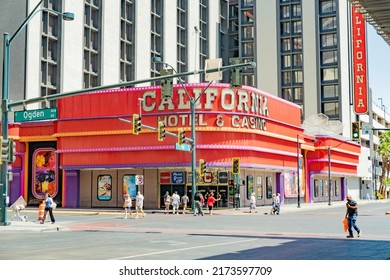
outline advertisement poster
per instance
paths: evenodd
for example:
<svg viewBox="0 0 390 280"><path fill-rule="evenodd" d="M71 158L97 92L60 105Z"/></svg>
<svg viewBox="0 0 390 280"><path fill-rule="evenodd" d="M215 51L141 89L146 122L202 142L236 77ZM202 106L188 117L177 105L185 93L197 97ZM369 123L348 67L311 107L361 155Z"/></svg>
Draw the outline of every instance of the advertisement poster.
<svg viewBox="0 0 390 280"><path fill-rule="evenodd" d="M54 148L41 148L34 151L33 157L33 189L32 191L34 196L39 199L44 199L46 193L49 193L52 197L56 196L58 192L57 173L57 155Z"/></svg>
<svg viewBox="0 0 390 280"><path fill-rule="evenodd" d="M131 198L133 198L135 197L137 193L136 176L137 175L127 175L123 176L123 194L129 194Z"/></svg>
<svg viewBox="0 0 390 280"><path fill-rule="evenodd" d="M105 201L111 200L112 196L112 177L109 175L102 175L98 176L98 200Z"/></svg>

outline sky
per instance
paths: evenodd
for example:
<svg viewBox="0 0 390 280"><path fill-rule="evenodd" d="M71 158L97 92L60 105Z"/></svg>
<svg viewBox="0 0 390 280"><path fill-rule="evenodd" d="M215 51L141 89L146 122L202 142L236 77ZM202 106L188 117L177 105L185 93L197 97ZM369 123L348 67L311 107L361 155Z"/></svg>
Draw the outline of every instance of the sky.
<svg viewBox="0 0 390 280"><path fill-rule="evenodd" d="M381 101L377 98L382 98L382 104L386 106L386 116L388 111L390 114L390 45L386 43L382 37L376 33L376 30L369 24L367 24L367 46L368 50L367 54L368 66L368 76L369 86L372 90L372 98L373 102L379 106L381 106Z"/></svg>

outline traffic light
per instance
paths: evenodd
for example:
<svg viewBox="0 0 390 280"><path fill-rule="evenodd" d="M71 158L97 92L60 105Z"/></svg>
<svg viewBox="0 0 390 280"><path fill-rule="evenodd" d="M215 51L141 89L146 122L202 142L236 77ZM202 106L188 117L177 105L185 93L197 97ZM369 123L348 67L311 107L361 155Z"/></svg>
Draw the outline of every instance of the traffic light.
<svg viewBox="0 0 390 280"><path fill-rule="evenodd" d="M3 139L3 137L0 137L1 141L1 154L0 163L2 164L4 162L8 162L9 154L9 140L7 139Z"/></svg>
<svg viewBox="0 0 390 280"><path fill-rule="evenodd" d="M141 130L141 116L137 114L133 114L133 122L132 120L133 126L133 134L138 135Z"/></svg>
<svg viewBox="0 0 390 280"><path fill-rule="evenodd" d="M200 158L199 163L200 176L204 176L206 172L206 163L202 158L201 160Z"/></svg>
<svg viewBox="0 0 390 280"><path fill-rule="evenodd" d="M16 160L16 143L15 143L13 138L9 138L8 141L9 139L9 147L8 162L10 163L14 163Z"/></svg>
<svg viewBox="0 0 390 280"><path fill-rule="evenodd" d="M360 122L358 121L356 122L352 122L352 140L355 141L360 141Z"/></svg>
<svg viewBox="0 0 390 280"><path fill-rule="evenodd" d="M179 129L178 134L178 144L181 145L185 143L185 131L183 129Z"/></svg>
<svg viewBox="0 0 390 280"><path fill-rule="evenodd" d="M163 79L161 82L161 98L164 99L170 99L172 96L172 86L173 82L172 78L168 78L170 79ZM171 75L173 74L173 69L169 68L165 68L161 70L161 74L162 76Z"/></svg>
<svg viewBox="0 0 390 280"><path fill-rule="evenodd" d="M235 174L240 174L240 159L238 158L233 158L232 163L232 173Z"/></svg>
<svg viewBox="0 0 390 280"><path fill-rule="evenodd" d="M241 68L232 68L231 73L231 86L234 87L241 87L242 85L242 73ZM241 62L241 58L235 57L229 59L229 63L232 65L238 64Z"/></svg>
<svg viewBox="0 0 390 280"><path fill-rule="evenodd" d="M158 121L158 141L163 141L165 138L165 123L162 121Z"/></svg>

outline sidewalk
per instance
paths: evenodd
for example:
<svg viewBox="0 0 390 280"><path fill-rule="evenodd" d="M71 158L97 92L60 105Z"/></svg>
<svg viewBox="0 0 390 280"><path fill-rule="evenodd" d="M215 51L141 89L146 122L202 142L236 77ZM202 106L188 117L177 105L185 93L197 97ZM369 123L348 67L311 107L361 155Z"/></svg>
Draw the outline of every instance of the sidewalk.
<svg viewBox="0 0 390 280"><path fill-rule="evenodd" d="M20 220L11 220L12 211L8 210L8 226L0 225L0 232L10 231L15 232L21 231L26 232L28 231L33 232L51 232L67 230L67 226L60 223L51 224L49 220L42 225L37 219L38 215L38 209L32 208L27 208L26 212L28 215L29 219L26 223ZM318 209L331 207L334 208L344 208L346 201L334 201L330 207L327 202L319 203L301 203L300 208L297 207L297 204L290 204L282 205L281 210L281 215L284 213L295 212L310 211ZM80 209L56 208L56 214L68 214L91 215L123 215L123 209ZM226 209L214 209L214 215L249 215L249 207L236 209L232 208ZM256 213L252 213L251 215L268 215L271 207L272 206L260 206L256 208ZM358 200L360 205L364 204L386 202L388 200ZM150 215L163 213L163 209L159 209L155 210L145 210L146 213Z"/></svg>

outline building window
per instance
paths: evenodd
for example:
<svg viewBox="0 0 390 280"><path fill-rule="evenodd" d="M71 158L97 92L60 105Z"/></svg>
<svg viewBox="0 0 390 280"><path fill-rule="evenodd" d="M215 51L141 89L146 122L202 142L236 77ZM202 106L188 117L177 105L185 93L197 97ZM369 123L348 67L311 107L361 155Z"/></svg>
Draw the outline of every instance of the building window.
<svg viewBox="0 0 390 280"><path fill-rule="evenodd" d="M262 200L263 198L263 178L262 176L258 176L257 179L257 198L258 200Z"/></svg>
<svg viewBox="0 0 390 280"><path fill-rule="evenodd" d="M135 39L134 33L135 35L134 19L135 15L134 12L135 8L132 0L121 0L121 27L120 50L120 82L122 82L134 80L135 77L134 73L134 69L135 53L133 43Z"/></svg>
<svg viewBox="0 0 390 280"><path fill-rule="evenodd" d="M101 41L100 43L101 13L101 0L87 1L85 1L84 28L84 88L87 88L99 86L101 82L100 63L100 49Z"/></svg>
<svg viewBox="0 0 390 280"><path fill-rule="evenodd" d="M321 35L321 46L322 48L335 47L337 46L337 34L335 33L331 33L333 34L327 34Z"/></svg>
<svg viewBox="0 0 390 280"><path fill-rule="evenodd" d="M293 40L293 49L296 50L302 50L302 37L294 37Z"/></svg>
<svg viewBox="0 0 390 280"><path fill-rule="evenodd" d="M329 51L322 51L321 54L321 64L324 65L329 65L336 64L338 61L338 51L336 50L333 50Z"/></svg>
<svg viewBox="0 0 390 280"><path fill-rule="evenodd" d="M328 103L324 103L322 104L323 108L323 113L329 117L332 118L338 117L339 115L339 103L337 102L330 102Z"/></svg>
<svg viewBox="0 0 390 280"><path fill-rule="evenodd" d="M273 192L273 188L272 177L267 176L266 179L266 183L267 199L271 199L272 197Z"/></svg>
<svg viewBox="0 0 390 280"><path fill-rule="evenodd" d="M282 52L287 52L291 51L291 39L289 38L283 38L282 40L282 44L281 48Z"/></svg>
<svg viewBox="0 0 390 280"><path fill-rule="evenodd" d="M42 10L41 41L41 65L40 69L41 77L41 95L42 97L54 94L58 92L60 88L61 75L60 71L61 53L61 46L60 42L62 22L59 18L59 15L50 11L49 9L61 12L62 2L61 0L45 0L43 5L45 9ZM56 107L56 100L41 103L42 108L51 107Z"/></svg>
<svg viewBox="0 0 390 280"><path fill-rule="evenodd" d="M303 16L302 15L302 11L301 4L294 4L292 6L291 4L292 13L292 17L294 18Z"/></svg>
<svg viewBox="0 0 390 280"><path fill-rule="evenodd" d="M333 17L325 17L320 19L320 24L322 32L323 31L335 30L337 27L337 21L335 16Z"/></svg>
<svg viewBox="0 0 390 280"><path fill-rule="evenodd" d="M337 81L338 79L338 68L326 68L322 69L322 81Z"/></svg>
<svg viewBox="0 0 390 280"><path fill-rule="evenodd" d="M183 0L177 0L177 69L178 73L182 73L187 72L187 31L188 27L187 10L187 1ZM188 77L183 78L186 82L188 79Z"/></svg>
<svg viewBox="0 0 390 280"><path fill-rule="evenodd" d="M282 58L282 68L285 69L291 68L291 55L283 55Z"/></svg>
<svg viewBox="0 0 390 280"><path fill-rule="evenodd" d="M293 54L293 67L296 68L301 68L303 65L302 53L298 53L300 54Z"/></svg>
<svg viewBox="0 0 390 280"><path fill-rule="evenodd" d="M289 71L285 71L287 72L282 72L282 84L283 86L287 85L291 85L291 72Z"/></svg>
<svg viewBox="0 0 390 280"><path fill-rule="evenodd" d="M198 29L199 35L199 61L200 63L199 68L201 69L205 69L205 62L208 57L209 48L208 37L208 30L209 26L208 21L209 23L208 16L209 18L208 11L209 11L208 0L200 0L199 3L199 10L200 14L199 25L199 31ZM204 81L205 79L205 74L201 74L200 80Z"/></svg>
<svg viewBox="0 0 390 280"><path fill-rule="evenodd" d="M163 22L162 18L163 14L163 9L162 0L151 0L151 57L161 57L163 61L162 55L163 51L163 42L162 38ZM151 77L156 77L160 75L160 71L162 68L162 64L158 63L151 63Z"/></svg>
<svg viewBox="0 0 390 280"><path fill-rule="evenodd" d="M324 14L335 13L337 8L336 5L336 0L324 0L320 1L320 14Z"/></svg>
<svg viewBox="0 0 390 280"><path fill-rule="evenodd" d="M300 34L302 31L302 22L300 21L295 21L291 22L293 23L293 33L296 34Z"/></svg>
<svg viewBox="0 0 390 280"><path fill-rule="evenodd" d="M325 85L323 86L322 87L322 96L324 100L327 99L334 99L339 97L338 92L338 85Z"/></svg>

